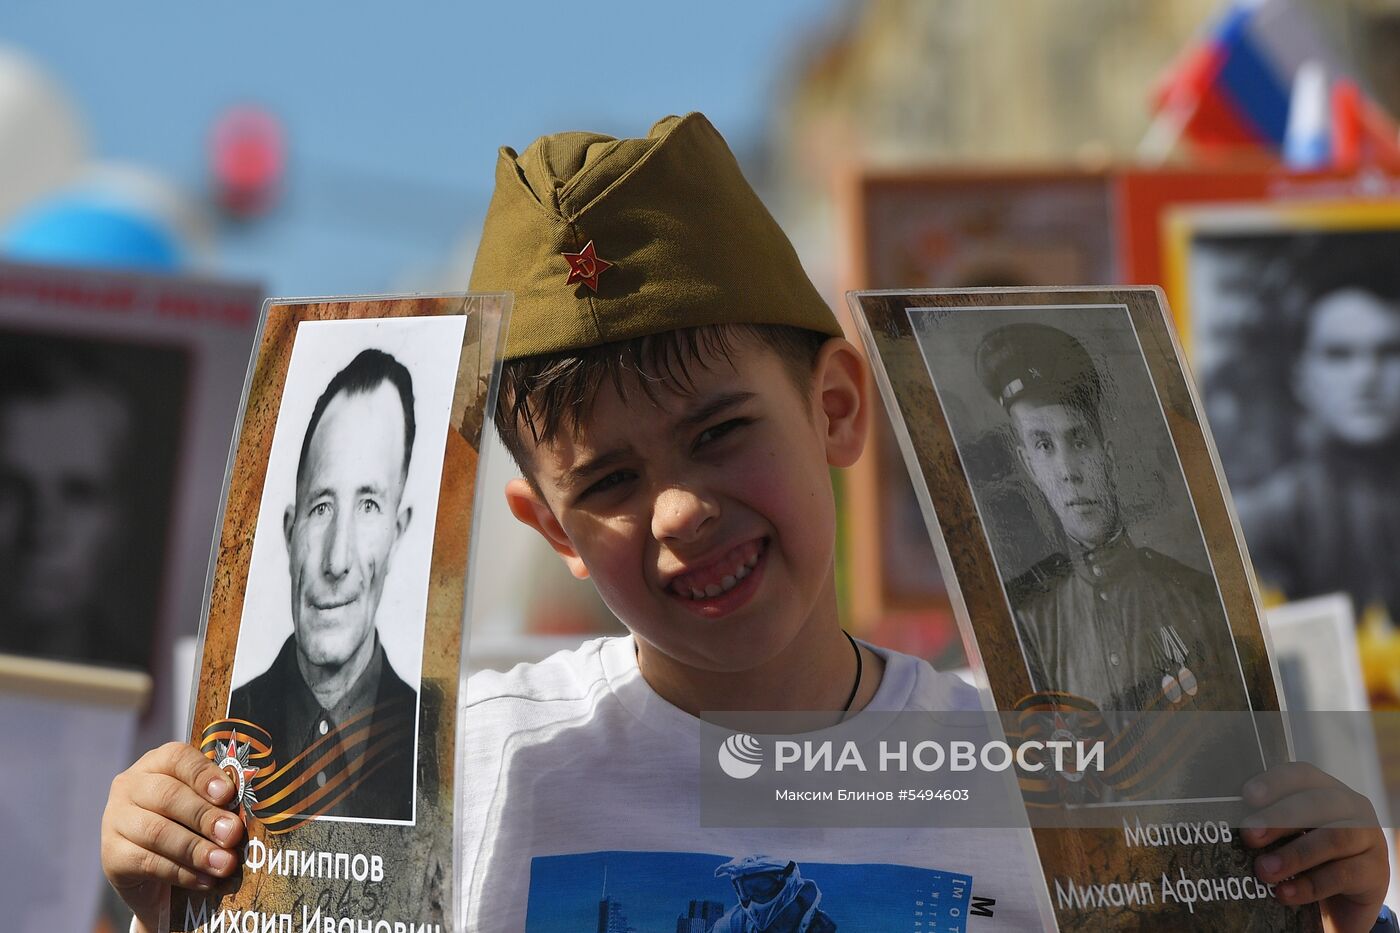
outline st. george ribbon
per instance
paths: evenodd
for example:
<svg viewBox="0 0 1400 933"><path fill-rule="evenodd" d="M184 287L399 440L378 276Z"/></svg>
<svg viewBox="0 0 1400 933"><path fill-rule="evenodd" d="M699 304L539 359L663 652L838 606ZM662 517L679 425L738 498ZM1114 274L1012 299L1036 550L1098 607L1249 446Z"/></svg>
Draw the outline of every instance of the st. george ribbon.
<svg viewBox="0 0 1400 933"><path fill-rule="evenodd" d="M230 806L263 825L269 835L285 834L316 818L331 813L337 805L373 775L413 748L412 733L415 711L412 701L396 701L371 707L318 738L300 754L279 767L270 734L258 725L241 719L225 718L209 724L203 732L199 749L227 773L238 789Z"/></svg>

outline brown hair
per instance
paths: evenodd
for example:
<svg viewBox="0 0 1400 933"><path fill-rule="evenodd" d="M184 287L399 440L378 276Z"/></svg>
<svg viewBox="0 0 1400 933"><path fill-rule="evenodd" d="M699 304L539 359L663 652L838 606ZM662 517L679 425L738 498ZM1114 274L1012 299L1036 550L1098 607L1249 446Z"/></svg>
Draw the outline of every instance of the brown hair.
<svg viewBox="0 0 1400 933"><path fill-rule="evenodd" d="M498 435L532 485L525 428L533 445L550 443L564 430L576 436L590 413L598 391L606 380L625 400L630 385L635 384L655 403L659 389L686 396L694 391L694 366L709 372L722 364L732 367L735 348L748 340L777 354L799 392L810 390L813 364L828 335L803 328L777 325L724 324L682 328L577 350L524 357L505 363L494 417Z"/></svg>

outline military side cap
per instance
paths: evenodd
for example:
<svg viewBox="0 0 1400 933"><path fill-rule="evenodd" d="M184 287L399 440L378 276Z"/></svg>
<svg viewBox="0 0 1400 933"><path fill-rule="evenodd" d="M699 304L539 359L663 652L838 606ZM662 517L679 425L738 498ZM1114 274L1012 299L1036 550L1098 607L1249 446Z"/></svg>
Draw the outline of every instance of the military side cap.
<svg viewBox="0 0 1400 933"><path fill-rule="evenodd" d="M1004 408L1023 396L1097 407L1102 393L1099 373L1087 351L1077 339L1059 329L1035 323L1017 323L1003 326L986 334L976 351L975 362L977 374L986 389Z"/></svg>
<svg viewBox="0 0 1400 933"><path fill-rule="evenodd" d="M790 242L749 185L723 139L701 113L662 119L642 139L619 139L580 131L541 137L521 153L501 148L495 189L486 217L471 279L471 290L514 292L505 359L561 352L692 326L728 324L786 324L837 336L842 332L832 312L807 277Z"/></svg>

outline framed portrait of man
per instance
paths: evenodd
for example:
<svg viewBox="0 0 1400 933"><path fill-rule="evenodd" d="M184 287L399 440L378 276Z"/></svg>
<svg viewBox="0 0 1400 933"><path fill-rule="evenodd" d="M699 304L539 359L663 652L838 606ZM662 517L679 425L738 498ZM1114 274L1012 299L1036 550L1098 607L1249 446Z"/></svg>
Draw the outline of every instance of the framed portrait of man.
<svg viewBox="0 0 1400 933"><path fill-rule="evenodd" d="M295 758L331 732L365 731L366 747L382 744L349 794L308 804L308 816L413 823L416 729L431 547L441 462L464 322L446 317L305 322L298 330L273 441L254 542L231 682L228 716L257 724L277 738L278 757ZM354 757L316 769L312 781L324 788Z"/></svg>
<svg viewBox="0 0 1400 933"><path fill-rule="evenodd" d="M168 717L167 660L155 649L184 631L193 632L201 591L204 549L214 517L232 417L262 297L256 285L105 270L0 263L0 621L0 653L144 671L157 682L154 716Z"/></svg>
<svg viewBox="0 0 1400 933"><path fill-rule="evenodd" d="M180 446L190 374L189 350L179 344L105 339L0 328L0 619L0 651L149 671L171 530ZM129 562L131 553L147 554L147 561Z"/></svg>
<svg viewBox="0 0 1400 933"><path fill-rule="evenodd" d="M192 738L238 785L236 801L250 836L241 881L208 897L180 894L172 904L171 929L195 929L214 912L236 908L274 919L312 905L377 922L451 925L451 873L423 873L422 865L452 863L457 698L460 688L475 482L505 304L503 296L457 296L268 303L230 467L220 536L215 549L191 721Z"/></svg>
<svg viewBox="0 0 1400 933"><path fill-rule="evenodd" d="M954 603L977 677L999 711L1051 710L1069 734L1102 736L1114 749L1115 764L1100 775L1070 780L1055 790L1059 806L1102 813L1088 828L1034 830L1048 885L1086 878L1130 884L1192 870L1247 871L1250 857L1237 843L1140 849L1120 826L1148 811L1201 820L1207 808L1238 798L1244 781L1290 754L1278 730L1258 728L1252 714L1280 709L1260 606L1206 428L1157 289L1018 289L853 292L850 297L945 577L957 582ZM1100 913L1093 906L1061 898L1055 902L1061 928L1176 929L1182 918L1152 907ZM1256 905L1221 904L1195 922L1232 929L1262 922ZM1292 928L1280 908L1276 928Z"/></svg>

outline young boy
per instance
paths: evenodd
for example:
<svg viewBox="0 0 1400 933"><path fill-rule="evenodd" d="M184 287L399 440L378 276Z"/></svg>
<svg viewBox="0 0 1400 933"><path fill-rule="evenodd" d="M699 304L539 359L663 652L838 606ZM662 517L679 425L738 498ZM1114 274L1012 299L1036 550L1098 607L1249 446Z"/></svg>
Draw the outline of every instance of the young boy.
<svg viewBox="0 0 1400 933"><path fill-rule="evenodd" d="M1034 856L1018 830L713 828L701 825L699 755L726 733L697 718L702 710L830 711L835 720L866 710L976 709L976 691L918 660L852 640L839 626L834 585L835 509L828 469L853 464L862 449L870 416L866 369L712 126L693 115L662 120L645 139L619 140L577 132L542 138L519 155L504 149L472 281L473 290L516 293L497 425L524 474L505 490L513 514L540 533L577 577L589 578L632 635L594 641L534 665L473 677L466 696L462 923L471 931L517 930L567 912L602 931L662 923L684 930L826 930L852 906L913 884L936 890L949 873L969 876L983 907L971 930L1039 928ZM229 795L218 770L189 746L156 749L115 780L104 823L103 863L110 880L148 928L165 882L196 887L234 870L242 827L218 807ZM1387 863L1379 830L1326 828L1283 847L1269 881L1299 876L1279 893L1290 904L1321 899L1340 930L1369 930L1386 887ZM1288 807L1325 799L1330 822L1362 817L1357 797L1304 768L1266 774L1252 803ZM640 891L710 890L707 896L648 902ZM716 878L730 893L715 900Z"/></svg>

